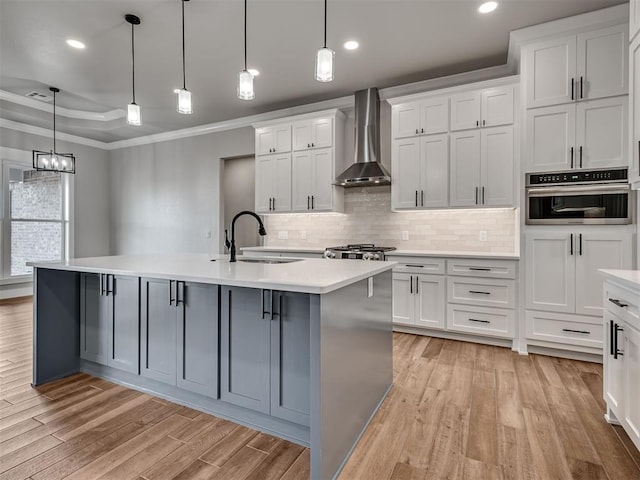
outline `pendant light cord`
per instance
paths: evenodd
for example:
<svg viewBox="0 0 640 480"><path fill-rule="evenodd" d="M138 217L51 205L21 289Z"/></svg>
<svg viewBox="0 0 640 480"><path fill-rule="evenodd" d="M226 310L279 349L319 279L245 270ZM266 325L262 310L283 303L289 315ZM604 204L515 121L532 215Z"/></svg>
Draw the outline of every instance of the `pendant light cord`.
<svg viewBox="0 0 640 480"><path fill-rule="evenodd" d="M327 48L327 0L325 0L324 3L324 48Z"/></svg>
<svg viewBox="0 0 640 480"><path fill-rule="evenodd" d="M134 38L134 25L132 22L131 26L132 50L132 103L136 105L135 98L135 59Z"/></svg>
<svg viewBox="0 0 640 480"><path fill-rule="evenodd" d="M244 70L247 71L247 0L245 0L244 3Z"/></svg>
<svg viewBox="0 0 640 480"><path fill-rule="evenodd" d="M186 0L181 0L182 8L182 58L183 80L183 89L186 90L186 78L185 55L185 18L184 5Z"/></svg>
<svg viewBox="0 0 640 480"><path fill-rule="evenodd" d="M54 89L53 94L53 153L57 153L56 142L56 93Z"/></svg>

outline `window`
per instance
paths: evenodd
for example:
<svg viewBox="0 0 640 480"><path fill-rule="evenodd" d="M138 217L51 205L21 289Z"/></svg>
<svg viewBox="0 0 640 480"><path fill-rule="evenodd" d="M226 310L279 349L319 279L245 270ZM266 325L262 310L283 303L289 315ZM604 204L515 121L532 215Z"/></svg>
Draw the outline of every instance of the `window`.
<svg viewBox="0 0 640 480"><path fill-rule="evenodd" d="M32 169L30 163L30 152L23 152L17 159L2 159L2 221L2 253L0 275L3 279L27 280L32 273L32 268L25 263L36 261L59 261L68 258L69 222L68 218L69 190L70 179L68 175L52 172L39 172ZM6 149L2 149L6 156ZM27 157L29 162L25 165Z"/></svg>

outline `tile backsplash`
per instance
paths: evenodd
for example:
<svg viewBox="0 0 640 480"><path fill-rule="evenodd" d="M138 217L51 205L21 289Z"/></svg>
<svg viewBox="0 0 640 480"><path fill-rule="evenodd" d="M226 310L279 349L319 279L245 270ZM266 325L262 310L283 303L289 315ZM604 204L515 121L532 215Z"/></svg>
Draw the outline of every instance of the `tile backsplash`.
<svg viewBox="0 0 640 480"><path fill-rule="evenodd" d="M519 249L518 236L518 210L513 208L469 209L453 209L412 212L391 212L391 187L346 188L344 198L345 206L343 214L331 213L265 215L265 226L269 233L264 240L264 246L293 247L325 247L353 243L372 243L406 249L482 252L517 254ZM402 240L402 231L408 232L408 240ZM486 232L486 241L480 241L481 232ZM287 232L286 239L280 238L279 232Z"/></svg>

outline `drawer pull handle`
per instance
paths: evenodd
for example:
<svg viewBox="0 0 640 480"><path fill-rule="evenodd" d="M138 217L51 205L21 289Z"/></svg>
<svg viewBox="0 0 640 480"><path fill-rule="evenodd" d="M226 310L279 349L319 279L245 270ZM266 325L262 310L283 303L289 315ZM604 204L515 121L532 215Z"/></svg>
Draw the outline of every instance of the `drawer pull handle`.
<svg viewBox="0 0 640 480"><path fill-rule="evenodd" d="M576 333L589 335L592 333L588 331L577 330L564 328L562 330L563 332Z"/></svg>
<svg viewBox="0 0 640 480"><path fill-rule="evenodd" d="M487 320L483 320L471 318L467 319L472 322L482 323L486 324L490 324L491 322Z"/></svg>
<svg viewBox="0 0 640 480"><path fill-rule="evenodd" d="M424 265L416 264L405 264L406 268L407 267L424 268Z"/></svg>
<svg viewBox="0 0 640 480"><path fill-rule="evenodd" d="M474 271L491 271L491 268L477 267L469 267L469 270Z"/></svg>
<svg viewBox="0 0 640 480"><path fill-rule="evenodd" d="M621 301L617 299L609 298L609 301L617 306L621 308L628 307L628 304L625 304L621 302Z"/></svg>
<svg viewBox="0 0 640 480"><path fill-rule="evenodd" d="M474 294L491 295L491 292L478 291L474 291L470 290L469 293Z"/></svg>

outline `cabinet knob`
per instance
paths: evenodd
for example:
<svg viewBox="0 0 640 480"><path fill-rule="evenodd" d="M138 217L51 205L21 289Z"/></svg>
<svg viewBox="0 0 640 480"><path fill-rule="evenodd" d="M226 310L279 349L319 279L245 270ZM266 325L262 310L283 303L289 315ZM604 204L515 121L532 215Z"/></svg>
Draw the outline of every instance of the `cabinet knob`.
<svg viewBox="0 0 640 480"><path fill-rule="evenodd" d="M417 135L419 132L417 128L415 132Z"/></svg>

